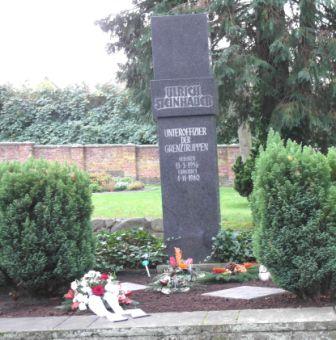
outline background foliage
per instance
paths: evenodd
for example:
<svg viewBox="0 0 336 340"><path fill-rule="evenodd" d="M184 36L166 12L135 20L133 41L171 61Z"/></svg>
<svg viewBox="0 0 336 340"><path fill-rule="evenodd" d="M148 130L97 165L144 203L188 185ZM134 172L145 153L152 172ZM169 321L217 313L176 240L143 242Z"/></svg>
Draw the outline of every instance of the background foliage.
<svg viewBox="0 0 336 340"><path fill-rule="evenodd" d="M151 144L156 142L156 127L152 121L140 121L141 116L139 106L135 104L130 95L127 91L122 91L111 85L101 85L94 91L90 91L86 86L77 86L61 89L47 83L36 89L28 88L15 89L10 86L0 86L0 141L30 141L41 144L94 143L128 143Z"/></svg>
<svg viewBox="0 0 336 340"><path fill-rule="evenodd" d="M111 233L103 231L97 234L96 266L97 270L108 272L116 272L127 269L135 269L144 268L141 263L144 259L146 253L149 257L149 267L154 267L159 264L163 263L167 260L167 256L165 252L165 246L162 240L152 235L148 232L140 228L138 229L134 229L122 230Z"/></svg>
<svg viewBox="0 0 336 340"><path fill-rule="evenodd" d="M272 127L281 133L282 137L321 147L326 152L328 145L335 145L335 136L332 132L336 124L335 116L336 102L336 6L334 1L328 0L174 0L167 1L147 0L133 0L133 9L98 21L100 27L112 37L108 47L110 53L121 50L126 54L127 60L120 68L118 76L134 94L135 99L145 113L150 113L149 82L153 77L153 67L151 61L150 16L155 15L207 12L209 19L213 69L219 88L220 115L218 122L218 142L230 142L236 138L237 125L246 120L251 125L254 136L264 145L268 130Z"/></svg>
<svg viewBox="0 0 336 340"><path fill-rule="evenodd" d="M233 231L229 229L221 229L216 237L213 238L212 251L210 256L212 260L216 261L225 262L234 262L241 263L250 261L255 259L253 253L252 242L252 238L253 230Z"/></svg>

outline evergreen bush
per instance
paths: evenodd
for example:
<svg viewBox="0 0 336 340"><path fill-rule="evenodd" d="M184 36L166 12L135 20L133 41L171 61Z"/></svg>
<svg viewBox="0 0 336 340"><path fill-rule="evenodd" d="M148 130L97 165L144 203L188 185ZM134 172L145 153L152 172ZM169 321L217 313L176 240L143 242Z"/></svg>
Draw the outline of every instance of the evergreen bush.
<svg viewBox="0 0 336 340"><path fill-rule="evenodd" d="M286 146L278 134L271 131L268 138L266 149L262 150L256 162L256 167L254 175L254 187L252 195L252 211L256 229L254 244L254 248L258 261L266 266L271 273L273 279L279 286L296 294L302 298L310 298L326 293L334 288L336 268L336 188L332 180L330 164L335 164L335 150L330 150L327 157L310 147L304 147L288 139Z"/></svg>
<svg viewBox="0 0 336 340"><path fill-rule="evenodd" d="M252 192L253 188L252 173L254 171L256 158L258 155L258 149L252 149L251 153L248 159L243 163L241 155L237 158L235 163L232 168L235 174L234 185L235 190L243 197L249 197Z"/></svg>
<svg viewBox="0 0 336 340"><path fill-rule="evenodd" d="M92 211L90 185L88 176L73 166L67 166L40 160L31 159L25 163L12 162L0 163L0 269L15 286L25 288L32 294L49 295L55 292L64 285L79 277L93 265L94 259L94 242L90 220L90 216Z"/></svg>

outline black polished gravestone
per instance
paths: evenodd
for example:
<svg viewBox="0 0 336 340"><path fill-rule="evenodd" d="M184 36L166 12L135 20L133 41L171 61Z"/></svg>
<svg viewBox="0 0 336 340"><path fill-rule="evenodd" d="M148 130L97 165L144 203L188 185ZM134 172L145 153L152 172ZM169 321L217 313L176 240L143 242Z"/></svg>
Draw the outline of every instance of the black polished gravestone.
<svg viewBox="0 0 336 340"><path fill-rule="evenodd" d="M206 14L184 15L152 17L152 48L155 80L151 81L152 108L154 116L157 121L159 141L161 180L163 205L164 234L168 252L172 256L175 247L181 248L185 257L192 257L195 262L201 262L210 254L212 239L218 232L219 226L219 205L216 127L215 116L217 109L217 100L215 83L210 70L210 61L208 43L208 27Z"/></svg>

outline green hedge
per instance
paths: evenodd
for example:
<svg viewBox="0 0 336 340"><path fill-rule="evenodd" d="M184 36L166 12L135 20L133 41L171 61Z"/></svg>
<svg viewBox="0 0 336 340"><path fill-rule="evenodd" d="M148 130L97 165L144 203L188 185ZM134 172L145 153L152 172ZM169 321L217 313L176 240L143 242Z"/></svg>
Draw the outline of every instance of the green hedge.
<svg viewBox="0 0 336 340"><path fill-rule="evenodd" d="M90 220L92 209L89 177L77 168L39 160L30 160L23 164L17 162L7 163L0 163L0 269L11 283L18 287L26 288L30 293L41 295L50 295L63 285L67 285L74 279L79 277L94 264L94 242Z"/></svg>
<svg viewBox="0 0 336 340"><path fill-rule="evenodd" d="M327 157L310 147L303 147L289 140L285 146L278 133L270 132L265 150L261 152L256 162L256 169L254 175L254 189L252 195L252 209L256 230L254 247L257 259L268 268L272 275L273 279L279 286L292 292L303 298L313 297L326 293L335 286L336 260L336 189L331 174L335 174L335 150L331 150Z"/></svg>

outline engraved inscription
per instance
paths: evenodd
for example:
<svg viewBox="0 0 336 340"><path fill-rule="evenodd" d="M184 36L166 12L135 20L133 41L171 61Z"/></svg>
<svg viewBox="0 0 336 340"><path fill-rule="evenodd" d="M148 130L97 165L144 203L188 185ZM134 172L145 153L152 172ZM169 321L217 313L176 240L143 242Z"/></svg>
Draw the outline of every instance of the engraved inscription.
<svg viewBox="0 0 336 340"><path fill-rule="evenodd" d="M175 166L177 170L177 181L180 182L189 182L200 181L200 176L198 172L199 165L197 161L195 156L180 156L175 164Z"/></svg>
<svg viewBox="0 0 336 340"><path fill-rule="evenodd" d="M213 96L208 94L203 94L202 91L201 85L195 84L196 85L180 86L170 86L164 87L165 96L160 98L154 98L154 107L156 110L175 109L195 107L207 107L205 108L213 107L214 103Z"/></svg>
<svg viewBox="0 0 336 340"><path fill-rule="evenodd" d="M207 131L206 127L193 127L189 128L182 128L168 129L164 129L164 136L168 138L180 138L179 143L171 144L165 144L164 149L165 153L172 153L193 152L201 152L208 151L209 149L208 143L201 142L197 143L193 142L192 137L203 136L207 136Z"/></svg>
<svg viewBox="0 0 336 340"><path fill-rule="evenodd" d="M164 129L164 136L168 139L178 139L178 143L167 143L164 147L164 152L167 153L205 152L209 150L209 146L208 143L202 142L198 142L196 138L203 136L207 136L207 128L203 126L199 127L176 128L168 129ZM187 155L183 156L179 156L178 161L174 164L177 171L177 178L176 176L178 182L199 182L201 178L199 171L199 164L195 155Z"/></svg>

